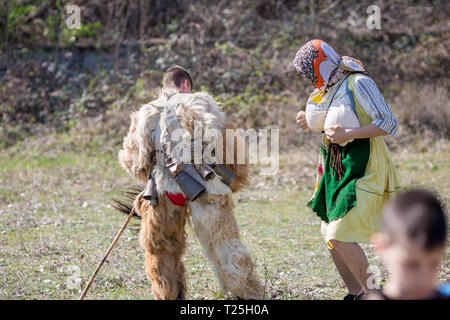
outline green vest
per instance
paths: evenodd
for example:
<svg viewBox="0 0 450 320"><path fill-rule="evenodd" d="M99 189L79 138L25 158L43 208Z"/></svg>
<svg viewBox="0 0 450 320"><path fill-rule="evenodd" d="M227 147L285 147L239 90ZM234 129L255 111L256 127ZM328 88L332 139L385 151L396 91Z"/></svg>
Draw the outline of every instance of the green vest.
<svg viewBox="0 0 450 320"><path fill-rule="evenodd" d="M351 209L356 205L356 191L355 184L358 179L364 176L370 153L370 137L363 139L355 139L343 147L328 141L327 151L323 174L317 191L314 198L308 204L315 213L326 223L341 218ZM371 119L357 101L354 94L354 88L355 74L351 74L345 81L347 81L347 93L352 104L352 108L356 112L361 128L373 122Z"/></svg>

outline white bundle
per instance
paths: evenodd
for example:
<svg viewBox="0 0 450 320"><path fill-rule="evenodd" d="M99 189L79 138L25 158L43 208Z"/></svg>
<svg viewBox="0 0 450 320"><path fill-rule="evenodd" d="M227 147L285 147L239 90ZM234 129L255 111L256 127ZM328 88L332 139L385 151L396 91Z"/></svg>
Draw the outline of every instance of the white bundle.
<svg viewBox="0 0 450 320"><path fill-rule="evenodd" d="M346 128L360 128L358 119L351 106L342 104L334 106L330 106L328 112L321 105L312 103L308 103L306 109L306 120L308 125L313 131L317 132L321 132L325 129L327 129L332 126L338 124ZM349 142L353 141L353 139L340 144L341 146L345 146Z"/></svg>

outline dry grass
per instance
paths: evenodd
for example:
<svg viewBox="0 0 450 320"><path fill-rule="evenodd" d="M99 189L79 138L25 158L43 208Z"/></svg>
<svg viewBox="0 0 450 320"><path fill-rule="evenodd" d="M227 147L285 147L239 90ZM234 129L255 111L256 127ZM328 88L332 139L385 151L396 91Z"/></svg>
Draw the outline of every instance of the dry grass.
<svg viewBox="0 0 450 320"><path fill-rule="evenodd" d="M112 196L117 196L119 190L133 182L119 167L113 153L92 149L88 152L71 152L67 136L54 134L51 138L28 141L27 145L5 150L0 157L0 299L76 299L80 292L79 286L70 290L70 281L84 284L103 255L125 218L113 210L109 204ZM235 197L237 218L244 243L254 255L258 272L266 285L266 297L272 299L339 299L346 294L343 285L320 238L319 221L304 205L311 195L317 148L306 146L281 157L281 172L275 177L254 177L253 186ZM143 268L143 254L138 245L136 226L127 229L97 278L87 298L92 299L153 299ZM393 156L404 186L420 185L435 188L447 202L450 193L449 166L450 144L447 139L421 152L424 146L399 149ZM188 249L185 258L188 277L188 299L215 299L222 298L213 274L191 229L188 227ZM448 248L441 280L450 278L450 252ZM366 245L371 263L381 266L370 247Z"/></svg>
<svg viewBox="0 0 450 320"><path fill-rule="evenodd" d="M421 133L423 135L443 137L450 137L450 97L448 87L444 86L437 86L429 84L406 84L398 96L393 99L393 108L398 119L404 126L407 132L411 134Z"/></svg>

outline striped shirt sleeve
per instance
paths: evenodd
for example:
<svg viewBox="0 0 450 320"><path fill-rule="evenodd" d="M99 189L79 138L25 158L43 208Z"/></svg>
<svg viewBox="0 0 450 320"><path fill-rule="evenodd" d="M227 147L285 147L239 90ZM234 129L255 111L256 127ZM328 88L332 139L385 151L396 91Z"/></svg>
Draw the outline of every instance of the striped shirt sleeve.
<svg viewBox="0 0 450 320"><path fill-rule="evenodd" d="M355 79L354 90L355 96L358 102L364 109L369 116L373 119L373 123L387 133L393 135L397 134L398 128L398 123L394 115L389 107L386 103L382 95L374 81L370 77L364 76L357 76Z"/></svg>

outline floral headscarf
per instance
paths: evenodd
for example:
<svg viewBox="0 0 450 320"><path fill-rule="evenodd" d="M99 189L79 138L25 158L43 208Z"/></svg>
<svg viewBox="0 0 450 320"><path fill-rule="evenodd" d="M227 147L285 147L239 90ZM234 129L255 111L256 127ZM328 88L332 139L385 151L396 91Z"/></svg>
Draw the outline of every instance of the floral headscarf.
<svg viewBox="0 0 450 320"><path fill-rule="evenodd" d="M353 72L357 71L364 72L365 70L364 66L361 61L347 56L340 57L334 50L334 49L325 42L317 39L308 42L299 49L295 56L293 63L296 70L302 74L306 80L310 81L314 85L321 91L325 91L327 87L332 85L342 78L344 71L348 71Z"/></svg>

